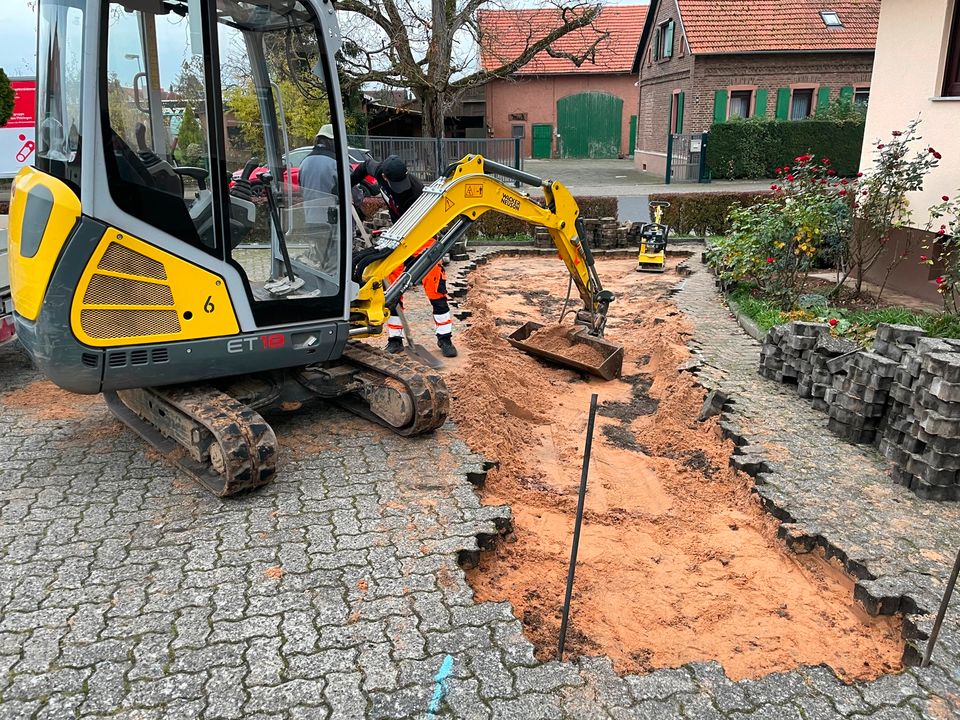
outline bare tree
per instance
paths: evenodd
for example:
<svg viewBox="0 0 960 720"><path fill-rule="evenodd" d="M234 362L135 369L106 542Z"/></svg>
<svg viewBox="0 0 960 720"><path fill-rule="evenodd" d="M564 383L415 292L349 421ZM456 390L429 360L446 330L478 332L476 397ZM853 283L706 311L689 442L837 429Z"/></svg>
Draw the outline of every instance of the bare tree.
<svg viewBox="0 0 960 720"><path fill-rule="evenodd" d="M508 76L526 65L540 52L567 59L577 66L594 58L597 47L610 35L594 26L602 6L586 0L550 0L536 16L538 23L530 23L531 14L520 11L507 11L514 22L502 32L510 38L485 36L479 18L484 10L503 9L496 0L340 0L337 5L343 27L344 42L340 60L342 85L347 92L371 82L411 90L423 106L423 136L443 137L444 116L468 91L494 79ZM563 49L556 46L561 38L579 29L582 42L564 43ZM488 68L476 68L477 48L484 48Z"/></svg>

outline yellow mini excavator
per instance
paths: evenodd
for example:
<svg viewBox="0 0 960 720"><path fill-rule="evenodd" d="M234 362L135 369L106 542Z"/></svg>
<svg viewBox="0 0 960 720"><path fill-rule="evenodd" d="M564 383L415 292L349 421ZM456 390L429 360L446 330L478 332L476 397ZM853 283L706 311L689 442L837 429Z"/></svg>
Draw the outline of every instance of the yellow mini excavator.
<svg viewBox="0 0 960 720"><path fill-rule="evenodd" d="M405 436L428 432L445 422L449 396L440 376L408 359L390 355L359 339L379 334L402 292L419 282L483 213L494 210L547 227L583 301L575 322L593 341L601 339L612 294L601 287L573 198L563 186L472 155L452 164L374 247L353 253L347 147L335 58L341 42L334 6L329 0L39 0L37 162L16 177L11 201L9 258L17 334L40 370L57 385L76 393L102 393L113 413L216 495L227 495L268 482L276 470L276 437L259 411L295 407L312 398L330 399ZM335 163L326 186L300 187L286 163L291 147L283 100L294 93L328 110L335 136L319 161ZM543 207L492 175L543 188ZM251 193L250 172L264 164L269 171L259 176L265 195ZM255 117L227 110L246 98L255 102ZM390 271L407 264L400 279L386 287ZM419 256L414 255L434 236L437 242Z"/></svg>

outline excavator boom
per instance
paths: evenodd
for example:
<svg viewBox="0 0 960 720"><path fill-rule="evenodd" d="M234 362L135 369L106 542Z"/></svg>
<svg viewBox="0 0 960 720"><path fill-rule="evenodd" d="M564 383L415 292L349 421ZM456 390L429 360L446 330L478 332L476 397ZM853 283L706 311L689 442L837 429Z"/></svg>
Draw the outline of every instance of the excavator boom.
<svg viewBox="0 0 960 720"><path fill-rule="evenodd" d="M352 306L355 316L364 318L358 323L373 330L384 322L389 311L408 288L420 282L464 234L472 223L486 212L496 211L547 229L584 305L577 315L577 321L596 337L603 337L608 307L614 298L612 293L603 289L590 248L582 238L582 223L576 201L564 186L485 159L479 155L469 155L449 167L445 174L425 189L420 198L394 225L380 235L378 244L367 263L358 263L354 279L360 283L360 291ZM493 177L494 173L540 188L544 191L544 206ZM396 269L403 266L433 239L437 238L387 290L385 280Z"/></svg>

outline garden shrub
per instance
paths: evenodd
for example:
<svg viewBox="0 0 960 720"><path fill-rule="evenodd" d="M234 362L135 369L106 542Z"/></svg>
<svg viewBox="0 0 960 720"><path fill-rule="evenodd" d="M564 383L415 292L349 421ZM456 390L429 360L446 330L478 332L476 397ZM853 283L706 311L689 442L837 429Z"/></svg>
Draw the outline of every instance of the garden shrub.
<svg viewBox="0 0 960 720"><path fill-rule="evenodd" d="M3 68L0 68L0 127L6 125L12 115L15 99L15 94L10 81Z"/></svg>
<svg viewBox="0 0 960 720"><path fill-rule="evenodd" d="M664 222L671 227L671 232L675 235L696 235L701 236L724 235L729 231L729 215L731 208L739 206L750 206L769 196L769 192L740 192L730 193L658 194L650 195L650 201L665 201L670 203L670 207L664 210Z"/></svg>
<svg viewBox="0 0 960 720"><path fill-rule="evenodd" d="M774 176L776 168L792 164L794 158L804 154L827 155L832 159L834 170L841 176L855 176L859 166L864 133L864 120L855 117L844 120L813 119L801 121L775 121L756 119L714 124L711 128L707 151L707 164L714 178L754 179Z"/></svg>

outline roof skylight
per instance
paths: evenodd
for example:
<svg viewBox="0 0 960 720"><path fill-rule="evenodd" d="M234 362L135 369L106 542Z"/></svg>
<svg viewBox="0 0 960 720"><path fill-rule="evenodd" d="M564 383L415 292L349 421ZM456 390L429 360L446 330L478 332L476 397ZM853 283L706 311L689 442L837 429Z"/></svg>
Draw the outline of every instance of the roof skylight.
<svg viewBox="0 0 960 720"><path fill-rule="evenodd" d="M837 12L824 10L819 12L826 27L842 27L843 24Z"/></svg>

